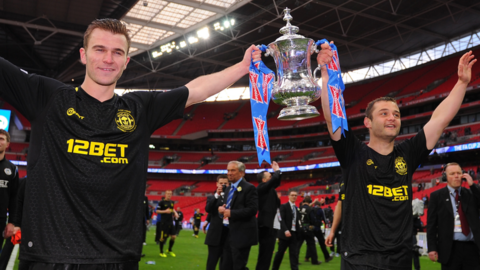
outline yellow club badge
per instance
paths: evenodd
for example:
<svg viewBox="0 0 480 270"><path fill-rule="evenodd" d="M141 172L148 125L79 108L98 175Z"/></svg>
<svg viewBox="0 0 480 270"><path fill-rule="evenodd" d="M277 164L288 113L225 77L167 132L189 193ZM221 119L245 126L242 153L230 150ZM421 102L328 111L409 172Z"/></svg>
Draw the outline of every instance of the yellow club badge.
<svg viewBox="0 0 480 270"><path fill-rule="evenodd" d="M237 191L240 192L242 191L242 188L241 187L237 187Z"/></svg>

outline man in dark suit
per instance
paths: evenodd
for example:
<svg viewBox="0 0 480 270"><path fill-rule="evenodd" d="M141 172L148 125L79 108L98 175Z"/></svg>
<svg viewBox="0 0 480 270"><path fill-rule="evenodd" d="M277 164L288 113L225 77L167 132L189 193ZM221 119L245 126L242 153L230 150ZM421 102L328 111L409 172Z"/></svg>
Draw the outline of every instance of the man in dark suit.
<svg viewBox="0 0 480 270"><path fill-rule="evenodd" d="M298 193L295 191L290 191L289 196L289 202L285 203L280 206L281 228L278 234L279 242L278 249L273 262L272 270L278 270L283 259L284 254L287 248L289 249L289 255L291 270L298 270L298 245L297 241L298 235L298 231L301 230L299 223L299 213L297 208L295 204L297 197Z"/></svg>
<svg viewBox="0 0 480 270"><path fill-rule="evenodd" d="M218 211L224 218L223 222L228 228L228 232L223 253L223 259L220 270L244 270L248 261L251 246L258 244L258 235L256 217L255 217L258 210L258 196L257 189L251 184L244 179L245 171L245 165L237 161L232 161L228 163L227 172L228 179L231 183L225 192L227 198L224 204L218 203Z"/></svg>
<svg viewBox="0 0 480 270"><path fill-rule="evenodd" d="M277 195L275 189L280 185L281 179L281 173L280 168L277 162L273 161L272 163L273 175L266 171L257 174L257 179L259 183L257 189L259 200L258 224L259 228L259 253L256 268L258 270L270 269L270 266L276 241L277 231L274 227L274 222L275 216L280 205L280 200Z"/></svg>
<svg viewBox="0 0 480 270"><path fill-rule="evenodd" d="M480 224L479 220L480 192L478 188L473 182L472 178L468 173L463 173L461 167L456 163L448 163L444 168L444 175L442 176L448 183L447 187L434 192L431 194L427 220L427 234L429 257L432 261L439 261L442 265L442 270L475 269L480 269ZM470 189L462 188L462 178L466 179L466 181Z"/></svg>
<svg viewBox="0 0 480 270"><path fill-rule="evenodd" d="M210 225L206 236L205 243L208 247L207 270L215 270L217 264L219 260L221 261L222 254L228 230L223 224L223 219L219 216L217 204L224 204L225 197L224 193L224 189L229 185L228 179L226 175L219 175L217 178L217 189L214 195L208 195L205 210L208 214L207 219Z"/></svg>

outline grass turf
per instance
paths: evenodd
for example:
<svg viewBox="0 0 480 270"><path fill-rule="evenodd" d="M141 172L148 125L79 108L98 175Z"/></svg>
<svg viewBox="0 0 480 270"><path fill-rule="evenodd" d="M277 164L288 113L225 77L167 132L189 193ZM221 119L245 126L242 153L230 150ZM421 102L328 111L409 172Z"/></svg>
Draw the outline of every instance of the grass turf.
<svg viewBox="0 0 480 270"><path fill-rule="evenodd" d="M177 238L173 248L176 257L172 257L168 255L165 259L159 256L159 247L154 241L155 227L151 227L147 234L147 245L143 246L143 252L145 255L139 263L139 270L168 269L178 269L182 270L199 269L205 269L208 252L207 246L204 245L205 235L201 231L198 238L193 238L193 230L182 230ZM328 263L323 263L320 265L313 265L307 262L303 262L306 251L306 244L304 244L300 253L300 263L299 268L303 270L311 270L315 269L330 270L340 270L340 257L336 257ZM441 265L430 261L426 256L420 257L421 270L436 270L441 269ZM249 261L247 267L251 270L255 269L258 253L258 246L253 246L250 253ZM288 249L281 264L280 270L286 270L290 269L288 251ZM317 244L317 251L320 261L324 260L323 254ZM168 248L168 240L163 250L166 252ZM154 261L156 265L147 264L148 261ZM18 270L18 259L14 269Z"/></svg>

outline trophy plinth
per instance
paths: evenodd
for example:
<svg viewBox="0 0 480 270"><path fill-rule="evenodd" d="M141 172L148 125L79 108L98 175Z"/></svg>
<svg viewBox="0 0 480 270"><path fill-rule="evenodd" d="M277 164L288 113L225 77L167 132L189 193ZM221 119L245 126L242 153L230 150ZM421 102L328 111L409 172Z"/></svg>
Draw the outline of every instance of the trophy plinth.
<svg viewBox="0 0 480 270"><path fill-rule="evenodd" d="M266 56L270 55L274 58L277 69L277 79L274 83L272 91L272 100L279 105L287 106L280 112L278 120L301 120L319 116L320 114L316 108L308 104L313 102L319 99L321 94L321 88L312 75L310 60L312 53L316 51L316 46L313 40L297 34L299 28L290 24L292 17L290 14L290 9L286 8L285 11L284 21L287 21L287 25L281 28L280 31L284 36L279 37L276 41L269 44L266 50Z"/></svg>

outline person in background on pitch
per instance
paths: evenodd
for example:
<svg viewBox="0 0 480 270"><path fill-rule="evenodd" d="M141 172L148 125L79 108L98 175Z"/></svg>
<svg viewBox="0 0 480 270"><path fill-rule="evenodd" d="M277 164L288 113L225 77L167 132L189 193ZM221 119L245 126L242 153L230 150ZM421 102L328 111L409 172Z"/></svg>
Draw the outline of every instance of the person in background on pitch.
<svg viewBox="0 0 480 270"><path fill-rule="evenodd" d="M180 207L177 207L176 213L177 211L178 218L175 219L175 221L176 235L179 236L179 234L183 227L182 228L182 224L184 217L183 212L182 212Z"/></svg>
<svg viewBox="0 0 480 270"><path fill-rule="evenodd" d="M301 230L300 226L300 222L299 218L300 214L295 204L298 195L297 191L291 190L288 195L289 201L286 203L280 206L280 217L281 228L278 233L278 248L274 258L272 266L272 270L278 270L288 247L289 253L290 266L291 270L298 270L298 245L297 241L298 237L298 231Z"/></svg>
<svg viewBox="0 0 480 270"><path fill-rule="evenodd" d="M245 270L247 264L251 246L258 244L258 233L256 221L256 216L258 209L258 195L256 187L249 183L244 179L245 171L245 165L237 161L230 161L227 167L227 175L230 182L230 186L226 188L225 193L227 198L225 204L218 200L217 205L219 214L223 216L223 222L228 229L227 237L225 243L222 255L223 259L219 270Z"/></svg>
<svg viewBox="0 0 480 270"><path fill-rule="evenodd" d="M346 199L343 204L342 217L344 223L342 227L342 270L357 269L379 269L410 270L412 266L412 204L412 175L435 146L443 131L458 112L463 101L467 87L471 79L472 66L476 61L471 51L466 53L460 58L458 68L458 81L449 94L434 110L430 119L416 136L395 145L395 139L401 130L401 112L394 98L388 97L379 98L369 103L365 111L364 125L368 128L370 138L367 144L358 139L350 129L342 134L342 129L333 130L331 113L329 104L338 102L338 100L330 100L328 92L337 90L327 88L328 76L327 66L331 61L330 55L322 50L317 57L322 73L322 91L322 107L334 150L342 169L342 177L346 187ZM330 47L328 43L323 43L322 48ZM328 56L322 58L322 53Z"/></svg>
<svg viewBox="0 0 480 270"><path fill-rule="evenodd" d="M167 254L164 253L164 245L168 237L170 237L168 253L171 257L176 257L176 254L172 252L172 250L176 237L176 232L173 220L174 218L178 218L178 215L174 209L174 203L171 199L172 195L172 191L168 189L165 193L165 198L161 200L158 204L156 213L160 215L160 225L157 221L156 241L159 241L160 247L160 257L167 257Z"/></svg>
<svg viewBox="0 0 480 270"><path fill-rule="evenodd" d="M194 237L197 238L198 238L198 234L200 230L201 226L201 219L203 215L204 217L204 213L201 213L199 208L198 207L195 211L194 216Z"/></svg>
<svg viewBox="0 0 480 270"><path fill-rule="evenodd" d="M307 249L306 256L304 261L308 262L310 257L312 265L317 265L321 264L318 259L314 236L314 222L315 216L310 205L312 201L311 197L307 195L302 202L299 211L300 215L299 220L301 227L298 231L298 245L297 252L300 253L301 247L304 241L308 242L307 243Z"/></svg>
<svg viewBox="0 0 480 270"><path fill-rule="evenodd" d="M480 191L477 185L473 183L473 178L467 173L463 173L462 169L458 163L453 162L445 165L442 178L447 181L447 186L432 193L431 192L429 208L427 215L427 227L428 255L431 260L440 262L442 265L442 270L462 270L460 269L476 270L480 269L480 223L479 219L480 213ZM462 181L465 181L470 188L462 187Z"/></svg>
<svg viewBox="0 0 480 270"><path fill-rule="evenodd" d="M280 200L277 195L275 189L281 184L281 173L280 168L277 162L273 161L272 164L273 174L266 171L261 172L257 174L257 180L259 184L257 187L259 202L258 207L259 205L258 219L257 217L259 236L259 252L257 261L256 270L269 269L271 263L276 241L277 231L274 227L274 220L276 216L278 208L280 207Z"/></svg>
<svg viewBox="0 0 480 270"><path fill-rule="evenodd" d="M9 238L13 235L15 226L15 221L18 217L15 216L17 211L17 196L19 181L18 170L16 166L5 158L6 149L10 146L10 134L6 131L0 128L0 202L0 226L3 226L3 237L0 242L0 247L2 247L4 242L4 237L8 243L11 239ZM7 265L9 257L3 255L0 259L0 265L2 264ZM7 212L9 213L8 224L7 223Z"/></svg>
<svg viewBox="0 0 480 270"><path fill-rule="evenodd" d="M333 259L333 256L338 257L341 252L341 238L342 234L341 233L342 205L345 198L345 186L342 180L341 182L339 194L339 198L334 212L332 224L329 234L325 240L325 245L330 247L331 251L330 255ZM336 253L335 252L335 239L337 240Z"/></svg>
<svg viewBox="0 0 480 270"><path fill-rule="evenodd" d="M228 228L223 223L223 218L221 218L218 212L217 204L225 204L225 191L229 184L228 177L224 175L217 176L216 190L214 194L207 197L207 200L205 210L208 214L207 219L209 224L208 231L205 230L207 222L204 225L204 230L207 234L205 239L205 243L208 247L208 253L206 270L215 270L219 260L221 265L222 261L222 255L228 231Z"/></svg>
<svg viewBox="0 0 480 270"><path fill-rule="evenodd" d="M326 229L327 224L325 218L325 217L320 201L319 202L316 198L312 204L313 206L311 211L312 211L314 217L313 226L314 224L314 229L313 233L316 238L317 238L318 242L323 254L324 254L325 262L327 263L333 259L332 255L329 254L325 244L325 240L324 233L322 230L322 225L324 224Z"/></svg>

